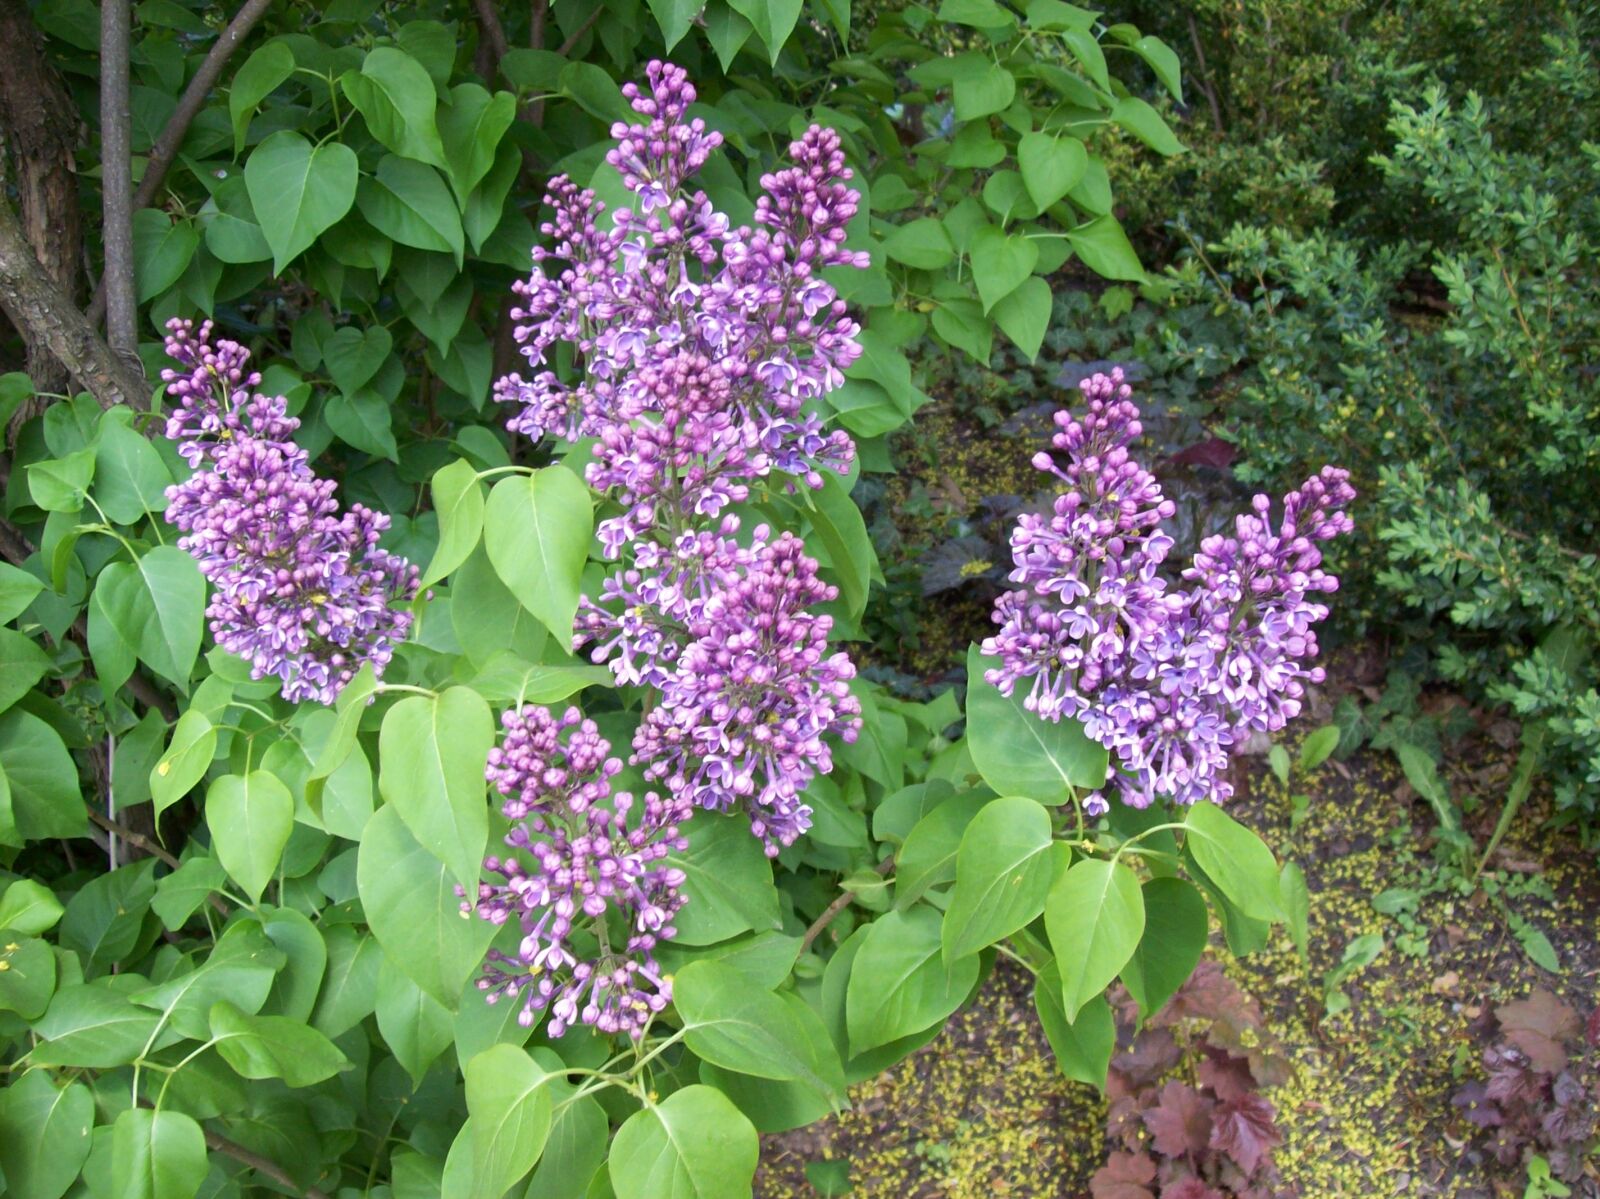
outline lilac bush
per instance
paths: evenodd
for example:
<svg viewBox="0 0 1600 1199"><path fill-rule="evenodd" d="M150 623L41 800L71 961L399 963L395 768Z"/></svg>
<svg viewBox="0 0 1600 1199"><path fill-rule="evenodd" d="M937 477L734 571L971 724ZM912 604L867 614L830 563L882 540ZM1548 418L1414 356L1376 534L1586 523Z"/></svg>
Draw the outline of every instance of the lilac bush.
<svg viewBox="0 0 1600 1199"><path fill-rule="evenodd" d="M993 616L1001 630L981 647L1001 662L985 676L1006 695L1030 679L1025 705L1045 720L1076 719L1113 757L1107 780L1124 802L1140 809L1165 796L1184 804L1228 798L1233 790L1225 776L1230 747L1252 731L1278 731L1301 710L1305 684L1323 680L1314 626L1329 614L1317 597L1336 591L1338 579L1322 570L1319 544L1353 527L1344 509L1355 496L1347 472L1330 466L1284 497L1281 521L1273 528L1268 497L1258 495L1231 535L1207 536L1179 577L1188 587L1174 587L1162 571L1174 543L1161 524L1175 512L1155 478L1128 449L1143 430L1119 368L1080 383L1088 408L1081 421L1065 410L1056 414L1055 454L1040 452L1033 464L1068 484L1048 515L1023 515L1012 536L1013 581L1024 586L1000 597ZM1103 788L1087 798L1091 813L1107 810Z"/></svg>
<svg viewBox="0 0 1600 1199"><path fill-rule="evenodd" d="M319 478L292 437L300 422L287 414L287 399L254 393L261 374L248 370L249 350L228 338L211 343L212 326L175 318L167 325L166 352L182 369L164 368L161 377L174 404L165 432L196 473L168 490L168 519L186 534L179 542L215 588L206 613L217 645L249 661L253 678L279 677L285 700L331 704L365 662L380 675L411 626L412 613L394 606L416 596L418 569L378 545L390 518L357 504L341 514L334 481Z"/></svg>

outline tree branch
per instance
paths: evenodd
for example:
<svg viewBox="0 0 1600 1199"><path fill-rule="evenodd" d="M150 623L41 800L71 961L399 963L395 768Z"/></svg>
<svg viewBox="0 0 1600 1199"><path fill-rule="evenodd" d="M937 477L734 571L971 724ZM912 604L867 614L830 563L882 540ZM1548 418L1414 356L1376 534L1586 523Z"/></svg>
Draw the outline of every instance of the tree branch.
<svg viewBox="0 0 1600 1199"><path fill-rule="evenodd" d="M147 408L152 391L141 376L115 355L35 256L4 193L4 166L0 161L0 308L24 335L44 345L105 409L124 404L139 409Z"/></svg>
<svg viewBox="0 0 1600 1199"><path fill-rule="evenodd" d="M132 238L131 127L129 110L130 0L101 0L100 104L102 185L102 232L105 262L102 283L106 295L107 343L130 371L137 370L138 325Z"/></svg>
<svg viewBox="0 0 1600 1199"><path fill-rule="evenodd" d="M557 52L564 56L570 52L581 38L592 28L604 10L598 3L593 7L588 16L584 21L562 44Z"/></svg>
<svg viewBox="0 0 1600 1199"><path fill-rule="evenodd" d="M184 91L176 108L153 144L143 176L132 200L130 213L151 206L176 156L190 126L219 80L225 66L239 46L270 7L273 0L248 0L223 30ZM107 303L103 280L91 300L87 315L91 324L98 325L106 310Z"/></svg>
<svg viewBox="0 0 1600 1199"><path fill-rule="evenodd" d="M315 1187L307 1187L302 1190L299 1185L288 1172L278 1165L231 1140L211 1130L204 1130L205 1141L208 1148L249 1166L265 1177L294 1193L301 1194L306 1199L329 1199L326 1193Z"/></svg>
<svg viewBox="0 0 1600 1199"><path fill-rule="evenodd" d="M497 69L500 61L509 51L509 43L502 24L496 12L493 0L473 0L474 8L484 36L491 50L494 68Z"/></svg>
<svg viewBox="0 0 1600 1199"><path fill-rule="evenodd" d="M805 931L797 956L803 956L829 924L848 906L854 897L854 892L844 891L833 901ZM878 874L886 876L895 861L892 856L879 864L875 869Z"/></svg>

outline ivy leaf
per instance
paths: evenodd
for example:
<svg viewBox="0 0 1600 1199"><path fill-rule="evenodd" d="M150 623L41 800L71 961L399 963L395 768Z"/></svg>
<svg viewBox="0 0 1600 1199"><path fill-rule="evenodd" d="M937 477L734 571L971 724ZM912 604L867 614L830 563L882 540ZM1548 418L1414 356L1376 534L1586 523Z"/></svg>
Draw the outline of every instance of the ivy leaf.
<svg viewBox="0 0 1600 1199"><path fill-rule="evenodd" d="M552 465L528 475L511 475L496 484L489 495L484 518L484 544L497 574L526 610L535 616L562 644L570 643L583 569L593 531L592 499L588 487L564 466Z"/></svg>
<svg viewBox="0 0 1600 1199"><path fill-rule="evenodd" d="M112 1148L112 1173L117 1185L119 1199L193 1199L209 1171L204 1132L192 1117L173 1110L153 1111L139 1106L122 1111L113 1125Z"/></svg>
<svg viewBox="0 0 1600 1199"><path fill-rule="evenodd" d="M671 1094L665 1101L632 1114L617 1131L609 1154L609 1175L618 1199L749 1199L759 1151L757 1132L746 1117L716 1088L694 1083Z"/></svg>
<svg viewBox="0 0 1600 1199"><path fill-rule="evenodd" d="M343 91L364 118L375 139L398 155L442 168L448 167L435 116L437 94L425 68L403 50L382 45L367 52L359 71L346 72L340 80Z"/></svg>
<svg viewBox="0 0 1600 1199"><path fill-rule="evenodd" d="M379 747L379 791L398 812L416 839L449 866L457 881L469 891L476 888L488 835L488 807L485 796L485 763L495 737L494 719L485 700L469 687L453 687L436 696L407 696L391 708L383 719Z"/></svg>
<svg viewBox="0 0 1600 1199"><path fill-rule="evenodd" d="M1102 859L1081 859L1058 877L1049 894L1044 912L1046 929L1063 981L1063 1008L1069 1022L1075 1019L1080 1009L1114 980L1135 952L1145 925L1143 898L1137 878L1127 866Z"/></svg>
<svg viewBox="0 0 1600 1199"><path fill-rule="evenodd" d="M207 791L205 815L218 861L256 903L274 875L294 824L294 800L282 782L272 774L259 769L245 776L230 774L216 780Z"/></svg>
<svg viewBox="0 0 1600 1199"><path fill-rule="evenodd" d="M357 195L358 164L355 152L342 142L331 141L315 147L294 130L281 130L268 136L253 150L245 168L245 183L261 230L273 252L275 275L279 273L348 212Z"/></svg>

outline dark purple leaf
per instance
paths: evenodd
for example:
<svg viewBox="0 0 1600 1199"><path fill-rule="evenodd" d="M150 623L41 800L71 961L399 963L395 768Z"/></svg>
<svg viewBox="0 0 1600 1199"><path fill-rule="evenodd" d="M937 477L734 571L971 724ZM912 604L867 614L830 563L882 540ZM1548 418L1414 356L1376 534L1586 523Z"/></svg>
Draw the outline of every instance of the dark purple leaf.
<svg viewBox="0 0 1600 1199"><path fill-rule="evenodd" d="M1566 1067L1568 1058L1566 1043L1578 1037L1584 1028L1575 1011L1546 989L1533 991L1527 999L1498 1005L1496 1015L1506 1039L1527 1055L1533 1069L1546 1074L1557 1074Z"/></svg>
<svg viewBox="0 0 1600 1199"><path fill-rule="evenodd" d="M1503 1106L1540 1102L1544 1096L1544 1079L1531 1068L1529 1057L1518 1048L1507 1045L1497 1045L1485 1051L1483 1058L1488 1077L1485 1093L1489 1099Z"/></svg>
<svg viewBox="0 0 1600 1199"><path fill-rule="evenodd" d="M1270 1156L1271 1149L1282 1142L1282 1137L1275 1124L1275 1113L1271 1104L1259 1095L1249 1094L1219 1104L1214 1114L1210 1147L1227 1154L1248 1175L1253 1175L1262 1161Z"/></svg>
<svg viewBox="0 0 1600 1199"><path fill-rule="evenodd" d="M1212 1188L1199 1178L1190 1176L1170 1186L1163 1187L1160 1194L1160 1199L1226 1199L1223 1195Z"/></svg>
<svg viewBox="0 0 1600 1199"><path fill-rule="evenodd" d="M1093 1175L1089 1188L1094 1199L1155 1199L1155 1195L1148 1185L1154 1181L1156 1171L1154 1161L1146 1154L1112 1152L1106 1165Z"/></svg>
<svg viewBox="0 0 1600 1199"><path fill-rule="evenodd" d="M1143 1120L1152 1135L1155 1152L1170 1158L1202 1153L1208 1146L1212 1126L1211 1115L1213 1103L1191 1087L1173 1079L1162 1088L1158 1104L1144 1113Z"/></svg>
<svg viewBox="0 0 1600 1199"><path fill-rule="evenodd" d="M1489 1128L1498 1126L1504 1122L1503 1115L1488 1097L1485 1085L1479 1081L1472 1081L1459 1088L1452 1097L1451 1101L1453 1105L1462 1109L1469 1121L1479 1128Z"/></svg>

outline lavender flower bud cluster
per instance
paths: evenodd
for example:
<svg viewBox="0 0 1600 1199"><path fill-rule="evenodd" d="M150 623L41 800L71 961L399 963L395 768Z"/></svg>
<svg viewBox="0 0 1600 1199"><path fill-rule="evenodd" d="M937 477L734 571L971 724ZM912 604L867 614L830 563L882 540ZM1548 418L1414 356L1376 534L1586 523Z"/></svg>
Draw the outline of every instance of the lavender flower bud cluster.
<svg viewBox="0 0 1600 1199"><path fill-rule="evenodd" d="M1161 572L1174 540L1160 527L1175 511L1154 477L1130 455L1129 447L1143 432L1120 369L1081 382L1088 410L1081 420L1059 411L1053 453L1037 454L1033 464L1068 484L1048 515L1024 515L1011 536L1016 589L999 598L993 616L1001 631L983 642L982 651L1002 663L984 677L1009 697L1023 680L1030 680L1024 706L1046 720L1079 719L1090 737L1112 752L1109 780L1125 803L1141 809L1163 795L1181 803L1226 800L1233 791L1226 778L1230 747L1253 731L1278 731L1301 710L1305 684L1323 680L1314 628L1329 612L1316 597L1336 591L1338 579L1322 570L1319 544L1354 527L1344 509L1356 496L1345 470L1328 467L1284 498L1282 519L1274 530L1267 496L1255 496L1250 514L1237 517L1233 536L1206 536L1175 588ZM1090 812L1106 811L1108 801L1098 789L1087 801Z"/></svg>
<svg viewBox="0 0 1600 1199"><path fill-rule="evenodd" d="M504 713L505 742L490 753L486 775L504 799L503 812L514 824L506 842L527 857L488 858L485 868L504 881L479 883L474 907L480 916L498 925L516 916L524 933L515 957L491 950L478 985L492 1004L502 998L521 999L520 1023L530 1027L540 1010L550 1008L549 1034L556 1037L580 1021L606 1032L640 1036L652 1016L670 1003L672 986L652 955L658 942L676 935L671 919L685 901L679 890L685 874L662 861L667 853L687 847L678 827L692 810L687 801L647 792L639 806L628 792L611 795L610 781L623 767L593 723L571 707L559 719L547 708L527 706Z"/></svg>
<svg viewBox="0 0 1600 1199"><path fill-rule="evenodd" d="M183 369L164 369L161 376L175 405L165 429L196 474L169 489L167 518L187 535L178 541L215 588L206 613L217 645L250 661L253 678L279 677L284 699L331 704L365 661L380 674L409 630L412 614L391 606L416 595L418 572L408 561L377 546L389 518L356 504L341 514L333 481L318 478L292 436L299 422L288 415L286 399L253 393L262 376L248 369L249 351L232 340L211 341L212 326L174 318L167 325L166 352Z"/></svg>

